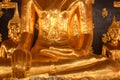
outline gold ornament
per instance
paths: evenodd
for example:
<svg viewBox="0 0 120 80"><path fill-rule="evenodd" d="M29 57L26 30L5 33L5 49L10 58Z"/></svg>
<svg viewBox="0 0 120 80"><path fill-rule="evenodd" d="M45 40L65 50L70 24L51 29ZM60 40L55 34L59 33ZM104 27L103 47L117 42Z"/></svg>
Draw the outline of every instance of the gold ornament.
<svg viewBox="0 0 120 80"><path fill-rule="evenodd" d="M120 8L120 1L114 1L113 4L114 7L116 8Z"/></svg>
<svg viewBox="0 0 120 80"><path fill-rule="evenodd" d="M103 18L107 17L108 13L108 12L107 8L103 8L102 11L102 16Z"/></svg>
<svg viewBox="0 0 120 80"><path fill-rule="evenodd" d="M18 7L16 3L16 8L15 9L13 18L10 20L9 19L8 25L8 29L9 29L8 33L8 37L17 42L19 42L20 34L21 32L20 28L21 30L20 25L20 20L18 11Z"/></svg>
<svg viewBox="0 0 120 80"><path fill-rule="evenodd" d="M11 2L11 0L2 0L2 2L0 2L0 18L2 16L4 12L3 13L2 9L6 9L15 8L17 3L15 2Z"/></svg>

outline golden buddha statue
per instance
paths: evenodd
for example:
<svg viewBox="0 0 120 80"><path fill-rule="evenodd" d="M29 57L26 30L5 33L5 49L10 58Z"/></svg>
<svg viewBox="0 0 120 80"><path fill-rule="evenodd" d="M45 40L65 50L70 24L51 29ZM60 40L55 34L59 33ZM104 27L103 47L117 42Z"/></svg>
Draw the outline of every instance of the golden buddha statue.
<svg viewBox="0 0 120 80"><path fill-rule="evenodd" d="M103 34L102 40L104 44L103 45L102 54L105 56L112 58L114 60L115 60L119 61L120 59L120 54L119 56L120 49L119 51L120 47L120 22L115 20L117 19L114 17L111 25L108 30L107 34Z"/></svg>
<svg viewBox="0 0 120 80"><path fill-rule="evenodd" d="M107 58L102 57L98 58L94 57L91 58L91 53L93 52L90 52L93 39L93 32L92 11L92 1L90 0L23 0L22 6L21 21L21 38L19 43L17 47L12 56L12 63L13 77L24 77L26 72L32 73L31 70L31 63L34 67L34 63L38 63L36 64L39 65L39 74L46 73L52 75L62 74L62 75L70 73L76 73L75 71L83 70L83 69L91 66L97 63L107 60ZM38 33L37 40L36 38L34 45L33 42L35 33L34 31L36 22L38 22ZM104 73L104 70L100 70L101 72L103 71ZM80 78L83 75L79 75Z"/></svg>
<svg viewBox="0 0 120 80"><path fill-rule="evenodd" d="M55 0L53 4L52 2L52 5L50 0L43 2L45 1L32 0L34 1L29 0L27 4L25 3L25 6L22 7L27 7L27 10L23 10L22 17L22 23L21 23L23 30L22 28L23 33L26 32L32 34L27 34L26 38L27 37L33 37L34 30L35 16L35 11L38 16L39 31L38 36L38 37L35 44L34 45L31 50L31 53L35 55L41 55L52 58L57 58L54 60L57 60L58 56L61 58L67 58L74 57L78 57L83 55L87 55L89 51L88 46L91 46L92 40L92 15L91 4L89 0L85 1L78 1L80 0L74 1L74 0L70 2L66 0L61 0L59 1ZM32 44L32 38L29 42L28 40L25 44L20 43L22 47L29 51L30 51L31 45L29 44ZM83 44L84 40L88 40L86 44ZM30 8L28 7L32 6L32 8ZM81 20L81 24L80 22ZM89 24L89 28L88 26ZM21 41L23 41L22 39ZM50 4L47 4L48 3ZM61 4L58 4L59 3ZM29 6L26 6L27 5ZM27 12L28 11L30 12ZM87 46L84 46L85 45ZM79 54L80 53L82 54Z"/></svg>

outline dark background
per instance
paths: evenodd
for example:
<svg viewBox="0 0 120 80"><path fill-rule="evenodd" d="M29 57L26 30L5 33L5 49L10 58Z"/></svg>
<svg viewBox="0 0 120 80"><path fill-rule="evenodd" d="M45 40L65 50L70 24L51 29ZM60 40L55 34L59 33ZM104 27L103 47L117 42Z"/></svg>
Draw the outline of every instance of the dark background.
<svg viewBox="0 0 120 80"><path fill-rule="evenodd" d="M94 31L93 46L92 44L93 48L95 54L100 54L102 49L101 50L102 46L102 42L101 40L102 34L106 33L108 28L110 25L112 21L114 15L115 17L116 15L117 20L120 20L120 8L114 8L113 6L113 2L116 0L95 0L95 4L93 4L93 17L94 27ZM7 36L8 33L7 24L9 20L13 17L14 11L13 9L3 9L2 12L3 10L4 14L0 19L0 32L2 35L3 41L9 38ZM107 8L108 12L108 16L104 18L102 17L101 12L103 8ZM21 0L10 0L13 1L18 2L19 10L20 13L21 11ZM2 0L0 0L1 3Z"/></svg>

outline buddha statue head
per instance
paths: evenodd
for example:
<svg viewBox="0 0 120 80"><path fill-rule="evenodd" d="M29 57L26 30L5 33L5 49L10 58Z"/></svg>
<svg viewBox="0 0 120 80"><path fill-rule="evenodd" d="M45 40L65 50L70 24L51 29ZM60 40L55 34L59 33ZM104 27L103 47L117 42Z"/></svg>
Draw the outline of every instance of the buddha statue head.
<svg viewBox="0 0 120 80"><path fill-rule="evenodd" d="M21 34L20 25L20 18L18 12L18 5L15 9L13 18L9 21L8 26L8 37L14 41L14 42L18 42L20 38L20 32Z"/></svg>
<svg viewBox="0 0 120 80"><path fill-rule="evenodd" d="M108 30L107 34L103 34L102 41L105 43L110 42L115 45L117 45L120 40L120 22L115 20L117 19L114 17L112 23L108 29Z"/></svg>

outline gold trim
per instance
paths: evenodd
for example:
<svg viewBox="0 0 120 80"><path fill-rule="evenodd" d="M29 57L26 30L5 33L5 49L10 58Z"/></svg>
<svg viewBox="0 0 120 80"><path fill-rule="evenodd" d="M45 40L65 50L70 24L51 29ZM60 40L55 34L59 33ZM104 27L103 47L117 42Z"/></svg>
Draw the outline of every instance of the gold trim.
<svg viewBox="0 0 120 80"><path fill-rule="evenodd" d="M102 17L104 18L108 16L108 12L107 8L103 8L102 11Z"/></svg>
<svg viewBox="0 0 120 80"><path fill-rule="evenodd" d="M113 4L114 7L116 8L120 8L120 1L114 1Z"/></svg>

